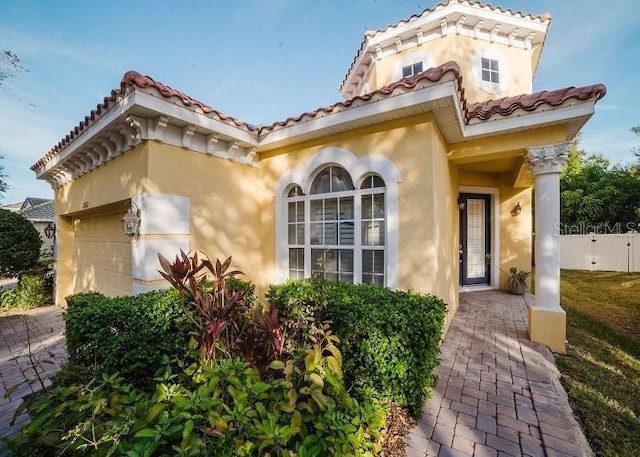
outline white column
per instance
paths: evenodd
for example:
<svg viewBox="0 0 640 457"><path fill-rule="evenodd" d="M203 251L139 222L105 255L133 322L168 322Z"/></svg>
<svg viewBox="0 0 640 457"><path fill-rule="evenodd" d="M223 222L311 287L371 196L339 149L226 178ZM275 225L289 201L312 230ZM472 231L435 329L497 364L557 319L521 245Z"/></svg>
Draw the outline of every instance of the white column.
<svg viewBox="0 0 640 457"><path fill-rule="evenodd" d="M557 352L565 352L566 324L566 315L560 306L560 258L559 235L560 211L560 174L568 158L569 142L527 148L527 161L535 177L535 304L529 311L529 335L532 340L545 344Z"/></svg>

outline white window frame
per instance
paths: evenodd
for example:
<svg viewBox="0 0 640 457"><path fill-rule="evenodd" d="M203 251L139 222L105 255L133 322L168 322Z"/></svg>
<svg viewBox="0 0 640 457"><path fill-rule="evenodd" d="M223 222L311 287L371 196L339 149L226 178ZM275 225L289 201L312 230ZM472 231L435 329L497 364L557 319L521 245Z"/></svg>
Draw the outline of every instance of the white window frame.
<svg viewBox="0 0 640 457"><path fill-rule="evenodd" d="M435 62L428 51L416 51L407 53L397 60L394 65L391 81L390 82L398 81L403 79L403 68L410 65L412 66L416 63L421 62L423 67L423 71L435 67Z"/></svg>
<svg viewBox="0 0 640 457"><path fill-rule="evenodd" d="M491 47L483 47L476 50L472 59L472 70L476 87L490 94L497 94L502 92L506 92L508 88L509 72L506 59L504 55L496 49ZM488 81L484 81L482 78L482 58L493 60L498 62L498 69L499 82L495 83Z"/></svg>
<svg viewBox="0 0 640 457"><path fill-rule="evenodd" d="M388 158L378 155L369 155L358 158L350 151L337 147L326 147L317 152L300 168L289 170L282 175L275 188L276 211L276 262L274 283L282 283L288 279L288 191L296 184L302 188L304 195L308 196L313 181L319 172L328 166L335 165L342 167L351 175L354 186L354 216L360 208L361 187L364 179L373 174L379 175L385 183L385 202L386 216L385 239L385 282L387 287L396 288L398 283L398 185L401 181L401 176L396 166ZM362 265L359 227L355 229L354 262L354 282L361 282L362 274ZM305 221L310 218L309 209L305 209ZM310 268L310 258L305 258L305 263ZM316 195L340 195L336 194L313 194ZM371 189L364 189L365 193Z"/></svg>
<svg viewBox="0 0 640 457"><path fill-rule="evenodd" d="M416 62L406 65L402 67L402 77L404 78L408 78L413 76L424 71L424 66L422 61L416 61ZM403 73L405 73L404 69L409 69L410 74L406 75ZM420 65L421 70L417 71L416 72L415 67L419 65Z"/></svg>
<svg viewBox="0 0 640 457"><path fill-rule="evenodd" d="M481 79L485 82L497 84L501 83L500 82L500 64L499 60L488 58L490 57L481 57ZM496 62L497 68L495 71L492 67L492 62ZM484 73L487 72L489 77L488 80L484 78ZM485 67L484 62L485 61L490 65L487 67ZM498 81L493 81L494 77Z"/></svg>

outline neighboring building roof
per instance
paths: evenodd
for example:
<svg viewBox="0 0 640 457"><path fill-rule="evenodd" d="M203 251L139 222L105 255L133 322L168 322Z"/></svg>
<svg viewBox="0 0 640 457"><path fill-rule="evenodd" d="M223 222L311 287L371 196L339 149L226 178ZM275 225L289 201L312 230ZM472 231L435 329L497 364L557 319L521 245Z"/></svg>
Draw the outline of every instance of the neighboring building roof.
<svg viewBox="0 0 640 457"><path fill-rule="evenodd" d="M20 209L23 210L27 208L39 205L43 203L50 202L54 201L51 199L39 198L31 197L27 197L23 203Z"/></svg>
<svg viewBox="0 0 640 457"><path fill-rule="evenodd" d="M13 212L17 212L21 209L24 202L20 202L16 203L8 204L0 206L0 209L7 210Z"/></svg>
<svg viewBox="0 0 640 457"><path fill-rule="evenodd" d="M53 200L38 199L40 200L44 200L44 202L34 206L29 207L19 211L22 216L28 220L33 221L55 221L55 215L54 204Z"/></svg>

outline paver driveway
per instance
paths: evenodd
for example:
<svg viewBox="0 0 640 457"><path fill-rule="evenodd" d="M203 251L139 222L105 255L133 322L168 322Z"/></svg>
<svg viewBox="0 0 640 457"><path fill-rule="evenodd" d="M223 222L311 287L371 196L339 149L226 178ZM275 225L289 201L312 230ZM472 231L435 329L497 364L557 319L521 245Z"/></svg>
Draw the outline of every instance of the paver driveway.
<svg viewBox="0 0 640 457"><path fill-rule="evenodd" d="M0 439L15 434L29 419L25 412L16 418L15 424L11 425L16 410L22 402L24 397L42 389L36 371L47 386L51 383L48 378L58 371L61 362L66 359L66 347L63 333L64 327L61 309L55 306L48 306L26 311L13 311L0 313Z"/></svg>

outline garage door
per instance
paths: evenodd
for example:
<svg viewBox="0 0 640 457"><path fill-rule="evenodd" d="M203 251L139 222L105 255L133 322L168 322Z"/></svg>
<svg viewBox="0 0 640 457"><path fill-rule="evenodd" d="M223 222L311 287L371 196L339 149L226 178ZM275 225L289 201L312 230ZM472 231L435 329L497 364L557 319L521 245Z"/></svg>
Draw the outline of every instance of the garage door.
<svg viewBox="0 0 640 457"><path fill-rule="evenodd" d="M74 267L74 292L97 291L109 296L128 295L132 294L131 261L131 239L124 235L121 226L122 211L115 213L81 217L74 219L74 250L73 255Z"/></svg>

